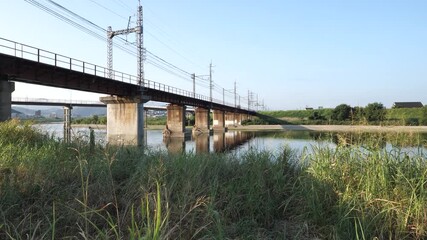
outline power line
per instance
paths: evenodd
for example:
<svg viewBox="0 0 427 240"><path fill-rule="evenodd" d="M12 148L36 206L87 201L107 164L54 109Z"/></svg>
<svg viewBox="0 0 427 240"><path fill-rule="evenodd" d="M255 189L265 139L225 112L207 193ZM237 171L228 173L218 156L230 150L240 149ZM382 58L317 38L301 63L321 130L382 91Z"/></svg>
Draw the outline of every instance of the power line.
<svg viewBox="0 0 427 240"><path fill-rule="evenodd" d="M99 3L94 0L89 0L92 2L102 8L115 15L125 20L129 20L127 18L110 9Z"/></svg>
<svg viewBox="0 0 427 240"><path fill-rule="evenodd" d="M99 30L101 30L105 31L105 29L83 17L66 8L59 4L54 1L50 0L46 0L50 3L61 9L66 12L87 23L93 26Z"/></svg>
<svg viewBox="0 0 427 240"><path fill-rule="evenodd" d="M28 3L55 17L64 22L102 41L106 41L106 34L107 30L103 28L91 21L85 18L52 0L46 0L52 5L59 9L63 12L68 15L68 17L50 7L43 4L36 0L24 0ZM147 58L146 61L153 66L174 76L187 81L191 81L191 73L171 63L149 51L145 50ZM222 87L218 84L208 79L198 76L195 77L200 81L195 82L199 86L213 90L218 93L225 94L225 92L221 92ZM136 56L135 48L124 47L123 45L114 43L114 46L127 53L133 56ZM78 19L77 20L87 24L98 31L96 32L70 18ZM123 43L129 43L124 38L117 38ZM92 0L91 1L107 10L109 9ZM227 90L227 96L230 96L230 92ZM132 43L130 46L134 47L135 43ZM102 35L97 33L102 31ZM109 11L114 13L114 11L110 10Z"/></svg>
<svg viewBox="0 0 427 240"><path fill-rule="evenodd" d="M115 0L114 2L120 3L118 4L124 8L127 8L128 10L132 10L132 8L124 2L121 0Z"/></svg>
<svg viewBox="0 0 427 240"><path fill-rule="evenodd" d="M35 0L24 0L48 13L69 24L90 35L105 42L105 37L95 32L65 16L61 14L49 7ZM92 22L57 3L51 0L48 0L50 3L82 21L86 22L97 29L101 31L106 32L106 30ZM178 70L185 74L190 75L190 73L172 64L152 53L148 51L147 52L153 56L153 58L162 64L164 64L168 67ZM136 56L136 52L120 45L115 44L115 46L131 55ZM127 41L120 37L121 41ZM167 71L170 73L172 71ZM183 78L182 76L179 77Z"/></svg>

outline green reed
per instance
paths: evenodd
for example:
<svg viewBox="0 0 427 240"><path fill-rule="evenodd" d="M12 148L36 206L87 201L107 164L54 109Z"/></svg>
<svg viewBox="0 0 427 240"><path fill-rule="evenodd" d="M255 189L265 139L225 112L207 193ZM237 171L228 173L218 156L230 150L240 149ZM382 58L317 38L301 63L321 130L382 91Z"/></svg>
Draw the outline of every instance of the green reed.
<svg viewBox="0 0 427 240"><path fill-rule="evenodd" d="M259 151L250 151L240 155L230 154L215 154L197 155L189 152L178 155L135 147L93 146L88 142L76 140L68 144L59 142L17 122L0 123L0 143L0 239L60 239L69 238L108 239L312 239L421 239L427 237L426 229L427 171L425 156L407 154L396 148L390 151L383 150L380 145L372 143L364 147L360 145L343 145L336 148L315 147L298 157L292 149L285 147L278 153ZM372 141L379 139L373 136Z"/></svg>

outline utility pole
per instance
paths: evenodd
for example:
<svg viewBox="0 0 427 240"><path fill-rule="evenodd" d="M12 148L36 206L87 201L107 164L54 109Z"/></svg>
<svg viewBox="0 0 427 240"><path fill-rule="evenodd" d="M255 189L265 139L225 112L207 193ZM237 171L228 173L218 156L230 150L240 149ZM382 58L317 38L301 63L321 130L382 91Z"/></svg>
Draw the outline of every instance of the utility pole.
<svg viewBox="0 0 427 240"><path fill-rule="evenodd" d="M121 35L126 35L130 33L136 33L137 57L137 70L138 84L142 89L144 82L144 67L143 63L144 59L143 36L143 9L139 1L137 21L137 26L134 28L129 28L130 18L127 29L113 31L110 25L107 29L107 46L108 44L107 53L107 57L108 71L107 73L109 78L113 78L113 42L112 40L114 36Z"/></svg>
<svg viewBox="0 0 427 240"><path fill-rule="evenodd" d="M256 96L256 111L258 111L259 102L258 101L258 93Z"/></svg>
<svg viewBox="0 0 427 240"><path fill-rule="evenodd" d="M234 103L236 109L237 107L237 102L236 87L236 81L234 81Z"/></svg>
<svg viewBox="0 0 427 240"><path fill-rule="evenodd" d="M143 37L143 9L139 0L138 13L138 15L136 31L136 35L137 53L137 70L138 84L141 88L141 96L142 94L142 87L144 87L144 63L143 65L144 60L144 56Z"/></svg>
<svg viewBox="0 0 427 240"><path fill-rule="evenodd" d="M210 102L212 102L212 93L213 87L212 72L212 61L210 64L209 70L210 69L209 73L210 85Z"/></svg>
<svg viewBox="0 0 427 240"><path fill-rule="evenodd" d="M195 81L196 77L195 73L192 74L193 86L193 97L194 99L196 94L195 85Z"/></svg>
<svg viewBox="0 0 427 240"><path fill-rule="evenodd" d="M248 90L248 110L250 110L250 90Z"/></svg>
<svg viewBox="0 0 427 240"><path fill-rule="evenodd" d="M113 46L112 37L113 39L112 32L112 27L110 26L108 26L107 31L107 62L108 72L107 76L108 78L113 79L113 72L112 74L113 68Z"/></svg>
<svg viewBox="0 0 427 240"><path fill-rule="evenodd" d="M223 87L223 105L225 105L225 89Z"/></svg>

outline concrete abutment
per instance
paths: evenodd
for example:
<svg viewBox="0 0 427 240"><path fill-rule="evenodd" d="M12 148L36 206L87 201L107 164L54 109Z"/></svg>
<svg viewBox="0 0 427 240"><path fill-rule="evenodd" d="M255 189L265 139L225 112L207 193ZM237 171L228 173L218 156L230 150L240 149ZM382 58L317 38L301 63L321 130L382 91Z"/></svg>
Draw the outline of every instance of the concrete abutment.
<svg viewBox="0 0 427 240"><path fill-rule="evenodd" d="M11 104L12 93L15 89L15 84L14 82L4 81L0 81L0 122L8 120L11 118L12 109Z"/></svg>

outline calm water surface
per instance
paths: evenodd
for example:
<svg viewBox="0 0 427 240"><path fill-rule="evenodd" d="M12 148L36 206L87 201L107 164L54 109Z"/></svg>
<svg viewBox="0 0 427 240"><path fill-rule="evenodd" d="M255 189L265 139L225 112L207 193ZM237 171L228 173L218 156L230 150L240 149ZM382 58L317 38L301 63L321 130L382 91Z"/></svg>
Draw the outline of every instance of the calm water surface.
<svg viewBox="0 0 427 240"><path fill-rule="evenodd" d="M395 141L382 137L372 139L372 134L356 135L349 133L340 134L323 132L324 133L305 131L232 131L224 133L216 133L209 135L190 136L184 139L163 139L162 130L146 130L144 139L149 147L155 149L166 150L170 152L181 152L183 151L200 153L215 152L222 152L226 151L230 152L241 153L251 150L261 151L266 150L275 153L279 153L286 145L298 153L308 150L315 146L326 146L334 148L339 144L352 144L352 141L360 141L366 138L368 142L389 150L396 145ZM404 135L400 136L406 143L398 146L402 151L418 154L426 152L427 134L417 134L416 136L412 135ZM51 134L59 139L63 137L63 123L37 124L36 127ZM79 128L73 127L72 132L73 136L85 140L89 138L89 127ZM106 128L94 128L96 141L104 145L106 141ZM408 141L409 137L417 139Z"/></svg>

